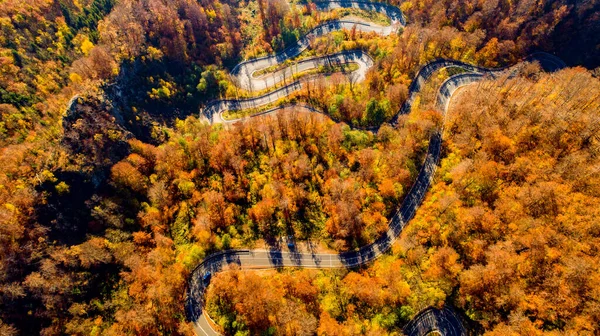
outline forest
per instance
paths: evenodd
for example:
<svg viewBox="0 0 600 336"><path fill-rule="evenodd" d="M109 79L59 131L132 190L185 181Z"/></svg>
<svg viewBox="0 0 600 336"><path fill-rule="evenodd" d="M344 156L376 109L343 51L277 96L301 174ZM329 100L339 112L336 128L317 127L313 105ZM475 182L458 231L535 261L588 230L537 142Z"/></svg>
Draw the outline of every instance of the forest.
<svg viewBox="0 0 600 336"><path fill-rule="evenodd" d="M397 33L386 37L346 29L315 40L300 58L353 49L366 51L375 62L360 84L337 74L315 80L312 89L299 90L286 101L308 103L324 115L290 111L229 126L206 124L197 112L212 100L251 95L238 89L230 74L237 62L283 50L320 23L347 16L384 23L386 17L362 10L319 12L312 1L256 0L6 0L0 7L0 335L195 335L184 305L189 274L208 254L232 248L265 248L290 235L322 252L345 252L372 242L387 229L387 222L417 178L433 131L444 124L443 153L431 190L391 251L364 268L332 270L285 270L250 272L235 269L215 275L206 294L206 310L227 335L380 335L401 333L402 327L425 307L452 304L478 332L491 335L596 334L600 323L599 223L600 199L599 123L600 97L600 3L596 1L429 1L387 1L403 10L408 24ZM405 101L414 76L423 64L441 57L489 67L509 66L538 50L556 53L570 68L548 75L531 63L514 78L490 79L457 92L445 119L432 103L438 86L454 72L442 70L427 84L410 114L401 117L395 127L387 124Z"/></svg>
<svg viewBox="0 0 600 336"><path fill-rule="evenodd" d="M367 268L356 271L319 271L307 270L257 274L235 270L218 274L208 292L208 309L229 334L259 334L273 328L276 334L300 334L297 329L323 335L393 334L417 312L429 305L439 306L449 302L463 309L471 319L479 322L487 335L540 335L557 331L567 334L594 335L600 320L600 299L597 288L600 234L597 218L600 208L600 140L598 136L598 97L600 82L583 69L568 69L557 74L482 83L465 89L452 103L447 127L446 152L436 176L434 186L391 254L383 257ZM483 88L490 96L479 95Z"/></svg>

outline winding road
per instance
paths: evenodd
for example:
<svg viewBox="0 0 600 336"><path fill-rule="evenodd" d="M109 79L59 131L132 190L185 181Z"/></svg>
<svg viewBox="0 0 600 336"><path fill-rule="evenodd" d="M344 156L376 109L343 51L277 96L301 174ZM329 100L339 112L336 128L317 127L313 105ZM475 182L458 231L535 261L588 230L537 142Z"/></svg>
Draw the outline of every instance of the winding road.
<svg viewBox="0 0 600 336"><path fill-rule="evenodd" d="M316 9L320 11L328 11L340 8L352 8L378 12L388 16L391 25L382 26L356 18L341 20L334 20L318 25L292 45L281 52L276 54L244 61L238 64L231 72L232 79L239 87L249 92L256 92L271 88L282 82L286 84L283 87L259 96L247 99L221 100L213 102L205 107L202 114L211 123L227 123L231 122L224 119L221 114L228 110L240 110L264 106L275 102L301 89L319 75L308 76L300 80L294 80L294 75L324 66L332 66L348 64L357 64L359 68L347 75L357 82L364 80L367 72L374 64L372 58L362 50L352 50L301 60L289 66L256 77L257 71L266 70L270 67L279 65L297 56L310 47L311 41L332 32L346 29L369 33L371 32L386 36L396 32L405 25L405 20L399 8L388 4L368 1L332 0L330 1L314 1ZM290 84L286 83L287 78L291 80Z"/></svg>
<svg viewBox="0 0 600 336"><path fill-rule="evenodd" d="M204 294L212 276L228 265L235 264L242 269L266 269L288 267L323 269L328 268L351 268L360 266L372 261L389 250L406 225L414 216L430 185L440 157L442 141L442 129L440 128L431 135L428 151L421 169L416 180L397 211L388 223L388 230L373 243L354 251L337 254L318 254L276 250L232 250L220 252L207 257L193 270L189 282L186 304L186 311L196 330L199 335L221 335L216 331L217 327L203 310ZM409 88L409 96L390 123L395 124L399 116L410 112L414 100L425 84L437 70L454 67L463 69L464 73L452 76L442 83L438 91L437 106L445 117L452 95L460 88L487 78L491 79L503 74L514 75L519 66L496 69L483 68L457 61L442 59L438 59L423 66L418 72ZM457 335L467 335L467 331L457 314L449 306L442 309L428 308L422 311L404 327L404 333L413 336L423 336L435 330L445 336ZM261 96L242 100L221 100L208 105L202 112L211 123L222 123L221 114L227 110L239 110L267 105L287 96L302 87L307 80L294 82ZM297 55L308 46L308 42L303 42L306 37L293 48L276 55L242 63L234 69L234 74L250 78L255 71L277 64ZM392 24L404 24L401 12L397 8L384 4L344 1L332 1L320 8L329 9L333 6L372 6L379 9L391 18ZM556 57L545 53L535 53L525 60L537 60L547 71L555 71L564 67L564 62ZM362 52L352 51L339 57L349 57L353 54L356 58L369 57ZM280 106L259 114L262 115L277 112L289 106ZM319 112L309 106L303 105L299 107L310 112ZM254 79L249 79L246 85L251 86ZM272 86L278 81L274 78Z"/></svg>
<svg viewBox="0 0 600 336"><path fill-rule="evenodd" d="M252 75L246 76L237 76L237 85L250 91L257 91L270 88L288 79L292 79L294 75L307 71L321 67L354 64L358 65L358 69L349 74L354 76L357 82L365 79L366 73L373 65L374 61L368 54L361 50L350 50L328 55L304 59L297 62L292 65L276 71L257 77L253 76L255 72L263 69L254 70Z"/></svg>
<svg viewBox="0 0 600 336"><path fill-rule="evenodd" d="M231 74L239 86L249 91L259 91L269 88L287 78L291 78L293 74L315 68L329 61L336 61L341 64L353 61L360 64L358 72L364 78L367 69L372 65L372 59L363 51L354 50L356 58L349 59L340 54L317 57L299 62L276 73L255 77L256 72L282 63L299 55L310 46L311 41L318 37L326 35L334 31L354 29L358 31L367 33L372 32L386 36L398 31L405 23L403 15L399 8L388 4L366 1L333 0L329 1L314 1L317 11L329 11L339 8L352 8L378 12L388 16L391 25L382 26L356 18L343 20L334 20L323 23L314 28L295 43L279 53L249 60L240 63L232 70ZM361 63L371 63L361 68Z"/></svg>

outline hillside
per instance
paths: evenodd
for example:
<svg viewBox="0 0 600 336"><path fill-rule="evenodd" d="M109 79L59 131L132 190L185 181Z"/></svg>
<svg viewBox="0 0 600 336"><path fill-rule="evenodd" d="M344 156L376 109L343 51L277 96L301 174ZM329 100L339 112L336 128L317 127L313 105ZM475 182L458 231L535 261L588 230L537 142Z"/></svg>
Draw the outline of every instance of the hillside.
<svg viewBox="0 0 600 336"><path fill-rule="evenodd" d="M0 335L197 335L202 308L214 321L210 328L228 335L312 335L399 334L427 308L451 307L470 333L535 335L549 333L594 335L600 323L598 272L600 174L598 126L600 105L600 4L596 1L429 1L171 0L6 0L0 8ZM276 253L303 261L303 256L326 255L332 270L287 268L283 257L260 261L243 258L219 272L229 261L201 274L196 267L210 264L207 256L232 249ZM275 270L247 271L246 262ZM445 97L439 88L453 89ZM414 209L409 216L397 210Z"/></svg>

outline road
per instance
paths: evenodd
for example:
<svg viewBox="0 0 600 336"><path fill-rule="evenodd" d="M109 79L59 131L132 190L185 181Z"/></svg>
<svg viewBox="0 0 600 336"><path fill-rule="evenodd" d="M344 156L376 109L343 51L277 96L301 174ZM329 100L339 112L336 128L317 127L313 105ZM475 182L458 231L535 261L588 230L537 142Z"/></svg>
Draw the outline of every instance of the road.
<svg viewBox="0 0 600 336"><path fill-rule="evenodd" d="M263 90L272 87L286 78L290 78L296 73L316 68L333 57L335 58L337 54L318 57L306 61L302 61L276 74L269 74L258 77L254 76L256 72L282 63L299 55L310 46L311 41L318 37L326 35L332 32L345 29L349 30L354 29L360 32L372 32L386 36L398 31L405 23L403 15L399 8L388 4L366 1L334 0L330 1L315 1L316 9L320 11L330 11L337 8L354 8L378 12L388 16L391 25L383 26L355 18L328 21L314 28L295 43L279 53L241 62L232 70L231 75L240 87L251 92ZM346 60L340 59L341 64ZM371 59L367 56L364 60Z"/></svg>
<svg viewBox="0 0 600 336"><path fill-rule="evenodd" d="M214 274L222 270L227 265L236 264L242 269L267 269L287 267L325 269L330 268L354 268L372 261L389 250L408 222L413 218L429 187L440 158L442 139L442 128L431 135L428 151L421 169L416 180L397 211L388 223L388 230L373 243L354 251L337 254L321 254L290 252L278 250L232 250L216 253L205 258L192 273L189 282L186 304L187 315L194 323L196 332L200 335L218 335L217 327L203 310L205 290ZM460 88L488 78L492 78L505 74L512 76L517 73L519 65L496 69L484 68L453 60L439 59L427 64L420 69L409 88L408 98L390 123L395 124L398 116L409 113L416 96L436 71L445 68L457 67L463 69L464 73L452 76L440 85L437 98L437 107L445 117L452 95ZM212 123L237 122L287 109L290 106L279 106L259 114L239 120L224 121L220 115L227 110L238 110L263 106L272 103L293 93L311 80L310 78L303 81L296 81L264 95L244 100L221 100L208 105L203 111L204 116ZM466 330L457 314L447 306L442 309L428 308L419 313L403 330L406 335L420 336L436 331L446 336L467 335ZM287 50L281 54L243 63L235 68L235 72L245 71L250 74L258 68L280 63L291 57L296 56L304 45L300 44L293 50ZM564 62L552 55L544 53L536 53L524 60L538 60L546 71L555 71L565 67ZM309 106L300 104L299 109L305 112L319 112ZM348 1L332 1L328 3L332 6L351 3ZM366 6L373 3L356 2L357 6ZM404 24L401 13L396 16L401 24ZM351 51L359 58L364 57L355 51ZM389 5L377 4L387 9ZM305 62L320 62L314 60Z"/></svg>
<svg viewBox="0 0 600 336"><path fill-rule="evenodd" d="M435 331L436 331L442 335L467 335L468 333L466 329L463 325L459 316L447 306L441 309L429 308L422 311L413 318L403 329L404 334L409 335L427 335Z"/></svg>
<svg viewBox="0 0 600 336"><path fill-rule="evenodd" d="M320 11L328 11L338 8L355 8L382 13L389 18L390 25L382 26L356 18L329 21L318 26L298 40L295 44L276 54L244 61L238 64L231 72L232 80L241 88L250 92L262 91L284 82L284 86L278 89L262 95L248 99L234 100L220 100L208 104L201 113L210 123L229 123L221 115L227 110L240 110L264 106L275 102L302 88L320 75L307 76L302 80L293 80L294 75L327 65L357 64L358 69L346 75L357 83L364 80L367 72L374 64L372 58L362 50L353 50L301 60L290 66L259 76L255 76L256 72L263 70L275 65L279 65L299 55L310 46L312 40L338 30L351 29L362 32L372 32L386 36L398 31L405 23L403 15L399 8L388 4L368 1L333 0L330 1L315 1L316 9Z"/></svg>
<svg viewBox="0 0 600 336"><path fill-rule="evenodd" d="M300 73L321 67L330 66L335 66L349 64L354 64L358 65L358 69L348 74L354 76L355 81L359 82L364 80L368 69L372 67L374 63L373 59L366 53L361 50L351 50L324 56L314 57L301 60L288 67L260 76L254 76L255 72L262 69L254 70L253 74L236 76L235 78L238 86L249 91L261 91L272 87L282 82L289 81L293 81L293 76Z"/></svg>
<svg viewBox="0 0 600 336"><path fill-rule="evenodd" d="M240 121L240 119L226 120L222 118L223 112L230 110L240 110L252 108L259 108L263 106L277 102L278 100L286 97L308 85L318 76L314 75L291 83L278 89L256 97L246 99L232 100L220 100L210 103L201 111L201 115L212 124L221 123L234 123ZM459 61L446 59L437 59L428 63L421 68L409 86L408 97L400 109L396 116L391 119L390 123L395 124L398 116L405 114L410 112L412 104L421 90L423 86L431 77L435 72L444 68L458 68L462 69L468 73L475 73L490 77L497 77L505 73L509 74L517 72L522 63L513 66L494 69L481 67ZM555 71L565 67L564 62L555 56L542 52L538 52L527 57L524 61L538 61L546 71ZM361 52L357 51L351 51L358 58L362 58ZM276 108L270 110L270 113L278 109Z"/></svg>

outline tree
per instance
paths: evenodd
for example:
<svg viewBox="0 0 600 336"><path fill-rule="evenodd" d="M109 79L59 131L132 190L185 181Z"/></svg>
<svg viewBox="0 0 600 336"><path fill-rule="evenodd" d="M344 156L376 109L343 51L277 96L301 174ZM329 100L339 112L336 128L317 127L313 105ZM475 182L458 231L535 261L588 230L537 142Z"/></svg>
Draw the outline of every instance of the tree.
<svg viewBox="0 0 600 336"><path fill-rule="evenodd" d="M122 186L130 188L137 192L143 192L147 187L146 177L141 174L137 169L127 162L120 162L111 168L111 177L113 181Z"/></svg>
<svg viewBox="0 0 600 336"><path fill-rule="evenodd" d="M363 119L366 124L378 124L383 122L390 107L389 102L385 101L379 101L373 98L367 103L365 113Z"/></svg>

